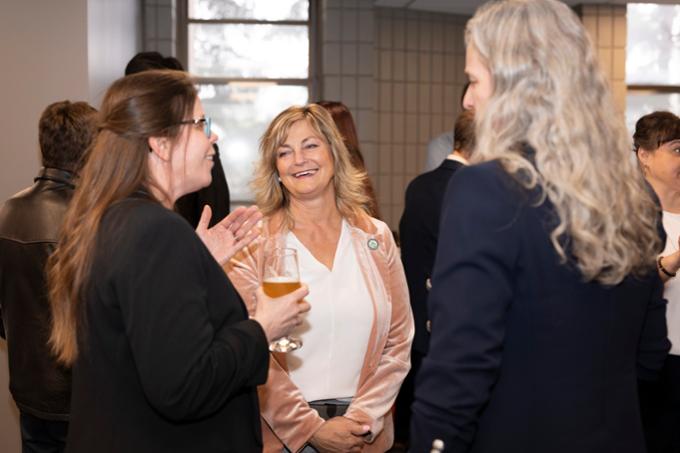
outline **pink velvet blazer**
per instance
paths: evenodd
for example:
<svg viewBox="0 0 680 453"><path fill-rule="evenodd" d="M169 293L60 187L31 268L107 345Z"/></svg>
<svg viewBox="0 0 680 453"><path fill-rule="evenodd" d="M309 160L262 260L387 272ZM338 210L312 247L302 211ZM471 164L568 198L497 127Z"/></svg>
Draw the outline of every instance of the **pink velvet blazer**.
<svg viewBox="0 0 680 453"><path fill-rule="evenodd" d="M363 452L385 452L393 444L393 425L390 411L402 383L410 367L410 350L414 329L406 281L398 250L388 226L382 222L367 216L355 222L348 221L353 245L372 300L374 313L372 326L356 393L345 415L349 418L371 426L371 436L367 438ZM275 354L270 357L269 373L267 383L257 388L263 426L264 452L281 452L284 443L293 453L301 449L324 421L307 403L299 390L288 376L285 354ZM263 258L267 250L284 244L287 231L275 230L271 224L280 224L280 215L275 215L273 219L264 219L262 237L234 257L225 267L229 277L248 307L250 314L254 312L254 293L261 281Z"/></svg>

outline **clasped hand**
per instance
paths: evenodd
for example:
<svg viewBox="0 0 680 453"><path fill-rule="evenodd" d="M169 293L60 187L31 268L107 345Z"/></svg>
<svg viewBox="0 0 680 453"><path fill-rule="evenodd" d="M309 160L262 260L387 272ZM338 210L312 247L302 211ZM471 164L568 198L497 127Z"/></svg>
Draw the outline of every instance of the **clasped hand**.
<svg viewBox="0 0 680 453"><path fill-rule="evenodd" d="M370 431L370 426L359 423L343 416L328 419L315 433L308 442L321 453L347 453L345 452L357 453L362 451L364 446L364 436Z"/></svg>

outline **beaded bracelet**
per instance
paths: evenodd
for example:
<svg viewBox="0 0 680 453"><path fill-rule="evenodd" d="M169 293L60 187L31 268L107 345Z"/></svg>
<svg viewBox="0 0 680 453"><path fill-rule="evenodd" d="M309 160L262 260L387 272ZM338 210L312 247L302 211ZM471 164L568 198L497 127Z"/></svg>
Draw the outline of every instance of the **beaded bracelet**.
<svg viewBox="0 0 680 453"><path fill-rule="evenodd" d="M662 256L659 256L658 260L657 261L658 269L664 274L670 278L675 277L677 273L678 272L674 272L672 273L667 270L667 268L666 270L662 264Z"/></svg>

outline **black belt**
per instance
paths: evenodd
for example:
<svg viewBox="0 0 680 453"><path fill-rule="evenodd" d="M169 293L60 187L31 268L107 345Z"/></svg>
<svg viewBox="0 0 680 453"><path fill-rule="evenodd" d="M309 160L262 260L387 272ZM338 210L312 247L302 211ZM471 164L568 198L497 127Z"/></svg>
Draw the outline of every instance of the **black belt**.
<svg viewBox="0 0 680 453"><path fill-rule="evenodd" d="M332 402L323 400L316 400L308 403L310 407L318 412L319 416L326 420L335 417L344 415L349 407L349 403Z"/></svg>

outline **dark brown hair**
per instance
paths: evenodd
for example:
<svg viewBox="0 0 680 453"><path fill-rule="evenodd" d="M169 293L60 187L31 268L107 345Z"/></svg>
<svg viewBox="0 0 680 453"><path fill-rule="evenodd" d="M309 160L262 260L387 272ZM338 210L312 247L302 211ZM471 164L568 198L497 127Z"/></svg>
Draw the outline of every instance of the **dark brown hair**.
<svg viewBox="0 0 680 453"><path fill-rule="evenodd" d="M154 184L148 173L149 137L167 137L173 142L177 140L181 129L179 124L194 107L197 93L192 81L186 73L167 70L151 70L119 79L108 89L103 101L100 114L99 132L83 170L71 204L67 211L59 244L48 262L49 291L53 322L49 342L59 360L67 365L72 364L78 355L77 335L84 324L83 291L90 276L92 259L100 222L104 214L111 205L141 189L148 189Z"/></svg>
<svg viewBox="0 0 680 453"><path fill-rule="evenodd" d="M467 157L473 152L475 145L475 135L474 112L470 110L464 111L457 117L454 128L454 150L459 151Z"/></svg>
<svg viewBox="0 0 680 453"><path fill-rule="evenodd" d="M365 162L362 154L359 148L358 137L354 121L350 111L343 103L336 101L319 101L315 104L322 106L330 113L335 124L343 139L345 145L350 154L351 162L355 167L363 172L366 172ZM380 218L380 214L376 194L370 179L366 178L365 181L364 189L369 199L368 212L372 217Z"/></svg>
<svg viewBox="0 0 680 453"><path fill-rule="evenodd" d="M39 121L39 140L42 159L42 163L45 167L49 167L76 172L82 164L86 152L91 143L96 131L96 122L97 110L85 102L77 102L61 101L49 105L43 112Z"/></svg>
<svg viewBox="0 0 680 453"><path fill-rule="evenodd" d="M643 148L648 151L654 151L659 148L662 144L672 141L680 139L680 118L671 112L663 111L656 111L642 117L637 121L634 136L633 134L634 147L634 151Z"/></svg>
<svg viewBox="0 0 680 453"><path fill-rule="evenodd" d="M171 56L165 57L157 51L138 52L128 63L125 69L125 75L130 75L149 70L158 69L167 69L184 71L184 68L180 61Z"/></svg>

